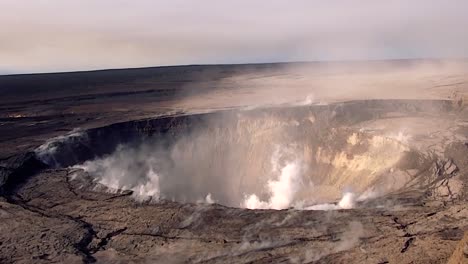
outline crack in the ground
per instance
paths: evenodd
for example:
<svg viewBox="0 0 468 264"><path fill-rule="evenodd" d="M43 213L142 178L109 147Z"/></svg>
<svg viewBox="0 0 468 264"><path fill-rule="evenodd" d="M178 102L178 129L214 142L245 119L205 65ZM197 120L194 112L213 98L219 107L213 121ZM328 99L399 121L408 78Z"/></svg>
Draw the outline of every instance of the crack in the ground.
<svg viewBox="0 0 468 264"><path fill-rule="evenodd" d="M119 198L124 197L131 196L133 193L133 191L123 191L121 194L115 195L105 199L102 201L108 201Z"/></svg>
<svg viewBox="0 0 468 264"><path fill-rule="evenodd" d="M400 252L403 253L407 251L410 246L414 241L416 239L413 237L409 237L411 238L408 238L405 242L403 247Z"/></svg>
<svg viewBox="0 0 468 264"><path fill-rule="evenodd" d="M416 223L417 223L417 221L413 221L408 223L404 223L400 221L399 222L399 218L395 216L393 216L392 219L394 223L398 225L397 228L398 229L402 230L406 232L407 231L407 227Z"/></svg>
<svg viewBox="0 0 468 264"><path fill-rule="evenodd" d="M89 245L96 236L97 232L96 232L91 224L83 220L69 215L61 214L50 214L46 213L43 209L35 206L29 205L19 197L16 198L11 196L6 198L8 203L10 203L19 206L25 210L39 215L42 217L58 219L62 220L66 220L74 222L81 226L85 231L82 238L78 242L74 244L74 248L82 255L84 263L95 263L96 259L92 255L92 254L88 248Z"/></svg>
<svg viewBox="0 0 468 264"><path fill-rule="evenodd" d="M117 235L139 236L147 236L161 238L165 240L185 240L194 241L192 240L208 243L212 243L213 241L221 243L239 243L242 241L229 241L229 242L223 239L223 240L212 238L214 239L209 238L193 237L187 237L169 236L161 234L147 233L134 233L124 232L124 231Z"/></svg>
<svg viewBox="0 0 468 264"><path fill-rule="evenodd" d="M120 235L122 233L127 230L127 227L123 227L125 228L118 229L114 231L109 233L103 238L102 237L99 243L98 243L96 247L89 249L90 254L94 254L101 250L103 250L105 247L113 237Z"/></svg>
<svg viewBox="0 0 468 264"><path fill-rule="evenodd" d="M408 232L407 229L408 226L417 223L417 221L415 221L408 223L404 223L400 221L398 217L391 215L389 216L391 216L394 223L398 225L397 228L398 230L402 230L404 233L403 237L407 237L408 238L405 242L400 252L403 253L407 251L408 249L412 244L416 238L414 237L415 235Z"/></svg>
<svg viewBox="0 0 468 264"><path fill-rule="evenodd" d="M69 191L74 195L78 197L82 198L74 189L72 185L71 184L70 179L70 175L68 171L67 170L67 174L65 178L66 178L66 184Z"/></svg>

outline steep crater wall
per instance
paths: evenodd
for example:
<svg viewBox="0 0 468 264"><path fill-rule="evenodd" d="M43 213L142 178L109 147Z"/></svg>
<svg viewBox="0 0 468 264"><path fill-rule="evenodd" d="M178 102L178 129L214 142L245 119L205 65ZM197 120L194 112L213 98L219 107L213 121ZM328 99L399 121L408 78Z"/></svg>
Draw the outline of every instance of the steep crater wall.
<svg viewBox="0 0 468 264"><path fill-rule="evenodd" d="M121 123L85 131L75 131L65 136L52 139L37 149L36 153L40 160L52 167L74 167L73 178L90 177L107 191L131 190L137 199L167 199L182 202L213 202L236 207L281 209L291 207L311 208L315 205L337 201L346 192L354 194L351 200L367 199L399 190L413 180L414 176L403 173L401 169L427 170L429 165L418 151L412 149L399 136L356 129L355 125L369 120L386 118L396 112L405 115L418 115L451 111L452 103L445 101L360 101L328 105L300 106L263 109L225 111L213 113L170 117ZM404 162L412 159L420 159L414 163ZM344 208L350 205L340 204Z"/></svg>

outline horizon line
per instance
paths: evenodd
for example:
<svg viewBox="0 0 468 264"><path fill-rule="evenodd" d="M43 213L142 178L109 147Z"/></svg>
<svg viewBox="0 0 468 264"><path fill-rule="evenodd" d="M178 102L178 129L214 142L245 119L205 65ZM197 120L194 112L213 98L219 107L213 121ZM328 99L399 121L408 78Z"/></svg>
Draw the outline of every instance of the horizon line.
<svg viewBox="0 0 468 264"><path fill-rule="evenodd" d="M217 66L229 66L266 65L291 64L324 63L349 63L372 62L399 61L467 61L468 57L464 58L434 58L426 58L418 57L416 58L400 58L378 59L362 59L340 60L311 60L283 61L261 62L226 63L197 63L165 65L149 66L139 66L124 68L96 68L81 70L75 70L54 71L15 73L0 74L0 77L34 75L43 75L83 73L101 72L110 71L137 70L165 68L190 67L197 67L204 66L208 67Z"/></svg>

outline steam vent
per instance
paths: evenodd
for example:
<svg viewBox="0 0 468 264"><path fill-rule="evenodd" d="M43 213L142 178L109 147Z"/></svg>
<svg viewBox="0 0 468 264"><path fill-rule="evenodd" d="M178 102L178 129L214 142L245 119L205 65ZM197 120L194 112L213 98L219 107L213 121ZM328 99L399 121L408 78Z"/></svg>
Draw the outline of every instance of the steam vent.
<svg viewBox="0 0 468 264"><path fill-rule="evenodd" d="M0 263L406 263L468 263L468 61L396 60L392 61L317 63L290 63L163 67L49 74L2 75L0 79Z"/></svg>

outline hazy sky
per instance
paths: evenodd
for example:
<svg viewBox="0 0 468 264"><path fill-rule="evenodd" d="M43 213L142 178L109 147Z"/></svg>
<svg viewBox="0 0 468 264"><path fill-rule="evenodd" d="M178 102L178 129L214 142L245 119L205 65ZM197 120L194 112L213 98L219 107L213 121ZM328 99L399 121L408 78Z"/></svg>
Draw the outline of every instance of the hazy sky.
<svg viewBox="0 0 468 264"><path fill-rule="evenodd" d="M41 72L165 65L258 62L308 60L350 60L400 58L468 57L468 0L304 0L289 1L261 0L152 0L0 0L0 73Z"/></svg>

